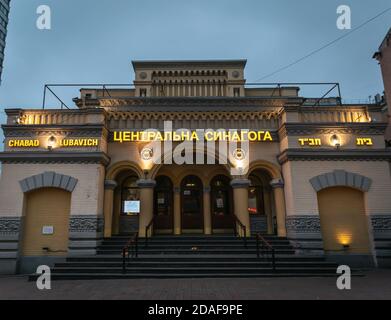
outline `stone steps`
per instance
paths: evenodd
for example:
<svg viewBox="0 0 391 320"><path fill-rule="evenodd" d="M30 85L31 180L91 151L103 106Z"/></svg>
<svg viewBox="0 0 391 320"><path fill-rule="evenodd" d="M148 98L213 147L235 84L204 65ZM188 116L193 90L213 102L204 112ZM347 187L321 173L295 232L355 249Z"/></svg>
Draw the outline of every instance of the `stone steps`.
<svg viewBox="0 0 391 320"><path fill-rule="evenodd" d="M230 235L203 236L199 235L169 236L156 236L149 239L147 248L144 239L139 240L139 256L135 258L130 257L125 260L125 271L123 267L122 250L130 239L130 235L118 235L104 241L98 248L96 256L69 256L64 263L57 263L52 270L52 279L56 280L75 279L121 279L130 278L134 279L175 278L213 278L286 277L336 277L337 264L327 262L324 256L309 256L297 255L287 239L270 236L264 236L274 248L276 261L273 271L270 254L257 258L256 251L256 242L254 237L247 239L247 247L244 247L243 239ZM29 280L34 280L37 275L31 275Z"/></svg>

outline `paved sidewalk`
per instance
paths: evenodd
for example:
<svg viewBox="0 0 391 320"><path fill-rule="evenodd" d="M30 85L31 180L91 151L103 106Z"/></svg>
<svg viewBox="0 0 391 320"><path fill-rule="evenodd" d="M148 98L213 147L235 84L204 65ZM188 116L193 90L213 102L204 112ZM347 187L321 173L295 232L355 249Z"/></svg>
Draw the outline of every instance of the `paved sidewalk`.
<svg viewBox="0 0 391 320"><path fill-rule="evenodd" d="M336 278L318 278L232 279L189 279L161 280L130 280L56 281L52 282L52 291L41 291L37 289L35 282L28 282L26 277L0 277L0 299L100 299L108 299L119 300L123 299L158 300L175 300L179 299L194 300L235 300L302 299L391 299L391 270L377 270L367 272L367 276L352 278L352 291L339 291L336 287Z"/></svg>

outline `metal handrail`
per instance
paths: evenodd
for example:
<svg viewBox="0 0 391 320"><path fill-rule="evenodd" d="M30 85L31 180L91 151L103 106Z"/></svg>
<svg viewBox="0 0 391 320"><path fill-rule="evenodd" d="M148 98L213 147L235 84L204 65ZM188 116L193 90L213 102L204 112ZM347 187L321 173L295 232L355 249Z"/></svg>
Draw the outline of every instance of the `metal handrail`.
<svg viewBox="0 0 391 320"><path fill-rule="evenodd" d="M145 247L148 247L149 229L150 231L150 228L153 233L152 225L153 226L154 221L155 217L153 216L150 222L145 228ZM150 234L152 235L152 233Z"/></svg>
<svg viewBox="0 0 391 320"><path fill-rule="evenodd" d="M256 242L257 256L259 259L262 253L263 255L263 252L270 253L271 253L272 261L271 259L272 264L272 268L274 272L276 269L275 249L273 247L260 233L257 233L256 236ZM260 249L260 246L262 246L262 249Z"/></svg>
<svg viewBox="0 0 391 320"><path fill-rule="evenodd" d="M122 267L123 273L126 273L126 254L129 262L130 254L131 251L131 253L132 258L138 258L138 232L136 232L123 248L122 251Z"/></svg>
<svg viewBox="0 0 391 320"><path fill-rule="evenodd" d="M244 245L247 249L247 228L240 220L235 213L234 215L233 213L234 221L235 219L234 226L234 232L235 236L238 236L237 226L238 224L241 230L242 236L244 243ZM241 236L240 233L239 236Z"/></svg>

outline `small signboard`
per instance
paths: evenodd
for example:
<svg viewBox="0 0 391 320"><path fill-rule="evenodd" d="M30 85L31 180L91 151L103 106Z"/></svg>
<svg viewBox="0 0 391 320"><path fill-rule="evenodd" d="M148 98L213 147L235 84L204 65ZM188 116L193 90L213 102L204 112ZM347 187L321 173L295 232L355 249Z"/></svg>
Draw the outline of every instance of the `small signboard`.
<svg viewBox="0 0 391 320"><path fill-rule="evenodd" d="M42 234L45 235L53 235L54 233L54 226L43 226L42 229Z"/></svg>
<svg viewBox="0 0 391 320"><path fill-rule="evenodd" d="M128 214L139 214L140 212L140 202L139 200L135 201L133 200L131 201L124 201L124 212Z"/></svg>

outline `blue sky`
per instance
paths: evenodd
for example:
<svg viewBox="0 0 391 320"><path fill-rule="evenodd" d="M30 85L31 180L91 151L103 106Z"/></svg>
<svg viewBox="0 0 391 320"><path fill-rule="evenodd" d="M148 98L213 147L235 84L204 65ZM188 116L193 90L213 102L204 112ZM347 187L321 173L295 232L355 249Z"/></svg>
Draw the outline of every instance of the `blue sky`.
<svg viewBox="0 0 391 320"><path fill-rule="evenodd" d="M352 24L353 28L390 6L390 0L356 1L314 0L267 0L171 0L167 1L151 0L12 0L2 85L0 87L0 108L40 108L42 101L43 84L50 83L129 83L133 80L131 59L219 59L248 58L246 77L248 81L253 81L289 63L347 32L336 28L336 8L342 4L350 5L352 12ZM344 99L364 99L384 90L379 67L372 57L391 25L390 12L340 42L285 71L263 81L270 82L341 82ZM37 17L36 10L40 4L50 5L52 12L52 30L40 31L35 26ZM78 93L74 92L60 92L67 101ZM4 122L4 112L0 112L0 121ZM49 100L49 104L55 108L54 100Z"/></svg>

